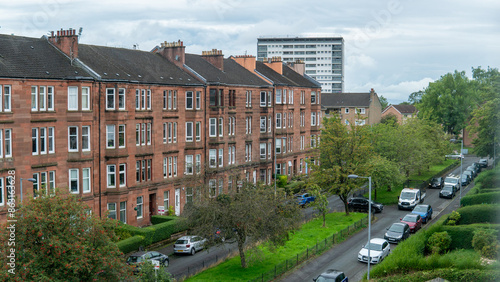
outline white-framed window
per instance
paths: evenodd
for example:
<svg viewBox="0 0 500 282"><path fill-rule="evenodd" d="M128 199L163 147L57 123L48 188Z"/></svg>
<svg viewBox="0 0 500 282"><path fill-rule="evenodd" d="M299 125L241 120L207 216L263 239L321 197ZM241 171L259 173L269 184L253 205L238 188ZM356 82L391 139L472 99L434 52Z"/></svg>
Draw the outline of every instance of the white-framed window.
<svg viewBox="0 0 500 282"><path fill-rule="evenodd" d="M272 116L269 116L268 119L268 132L271 133L272 129Z"/></svg>
<svg viewBox="0 0 500 282"><path fill-rule="evenodd" d="M82 168L82 192L85 193L90 193L91 191L91 178L90 176L91 172L90 168ZM50 172L49 174L49 179L50 177Z"/></svg>
<svg viewBox="0 0 500 282"><path fill-rule="evenodd" d="M265 133L267 129L267 124L266 126L267 121L267 117L265 116L261 116L260 119L260 132L264 132Z"/></svg>
<svg viewBox="0 0 500 282"><path fill-rule="evenodd" d="M252 103L251 105L252 99L252 91L246 91L246 107L252 107Z"/></svg>
<svg viewBox="0 0 500 282"><path fill-rule="evenodd" d="M268 159L271 159L272 155L272 143L270 140L268 143L268 148L267 146L268 150Z"/></svg>
<svg viewBox="0 0 500 282"><path fill-rule="evenodd" d="M147 124L147 145L151 145L152 133L152 127L151 123L147 123L146 126Z"/></svg>
<svg viewBox="0 0 500 282"><path fill-rule="evenodd" d="M69 86L68 89L68 110L71 111L77 111L78 109L78 87L74 86Z"/></svg>
<svg viewBox="0 0 500 282"><path fill-rule="evenodd" d="M350 124L348 120L349 119L345 119L345 124L348 125Z"/></svg>
<svg viewBox="0 0 500 282"><path fill-rule="evenodd" d="M294 102L294 94L293 90L289 90L289 104L292 104L293 106Z"/></svg>
<svg viewBox="0 0 500 282"><path fill-rule="evenodd" d="M39 106L39 110L42 111L46 111L46 87L44 86L40 86L39 91L39 100L38 98Z"/></svg>
<svg viewBox="0 0 500 282"><path fill-rule="evenodd" d="M126 108L125 99L126 93L124 88L120 88L119 90L118 88L118 109L121 110L125 110ZM83 98L83 94L82 92L82 96Z"/></svg>
<svg viewBox="0 0 500 282"><path fill-rule="evenodd" d="M209 182L209 197L212 198L216 197L216 179L210 179Z"/></svg>
<svg viewBox="0 0 500 282"><path fill-rule="evenodd" d="M365 114L366 112L365 108L357 108L357 113L360 114Z"/></svg>
<svg viewBox="0 0 500 282"><path fill-rule="evenodd" d="M282 127L285 128L286 128L287 114L288 113L283 113L282 123Z"/></svg>
<svg viewBox="0 0 500 282"><path fill-rule="evenodd" d="M193 201L193 187L185 187L186 191L186 203L192 203Z"/></svg>
<svg viewBox="0 0 500 282"><path fill-rule="evenodd" d="M260 94L260 107L266 107L267 105L267 100L266 102L267 97L267 93L265 91L261 91Z"/></svg>
<svg viewBox="0 0 500 282"><path fill-rule="evenodd" d="M0 177L0 206L4 206L5 204L5 199L4 197L5 193L5 189L4 178L2 177Z"/></svg>
<svg viewBox="0 0 500 282"><path fill-rule="evenodd" d="M124 223L126 223L126 201L122 201L121 203L120 201L120 218L119 220Z"/></svg>
<svg viewBox="0 0 500 282"><path fill-rule="evenodd" d="M163 123L163 136L162 134L163 138L162 139L164 144L168 143L167 142L167 138L168 126L167 128L168 123L164 122L166 123Z"/></svg>
<svg viewBox="0 0 500 282"><path fill-rule="evenodd" d="M164 178L167 178L168 176L168 157L164 157L163 160L163 174Z"/></svg>
<svg viewBox="0 0 500 282"><path fill-rule="evenodd" d="M177 143L177 122L173 122L173 141L171 142L176 143Z"/></svg>
<svg viewBox="0 0 500 282"><path fill-rule="evenodd" d="M135 96L135 108L136 110L140 110L141 109L140 105L141 97L141 91L138 89L136 89Z"/></svg>
<svg viewBox="0 0 500 282"><path fill-rule="evenodd" d="M115 108L115 89L113 88L107 88L106 91L106 110L114 110Z"/></svg>
<svg viewBox="0 0 500 282"><path fill-rule="evenodd" d="M151 97L152 99L152 94L150 89L148 89L147 92L147 109L150 110L151 110L152 101Z"/></svg>
<svg viewBox="0 0 500 282"><path fill-rule="evenodd" d="M81 132L82 138L82 151L90 151L90 126L82 126L82 134Z"/></svg>
<svg viewBox="0 0 500 282"><path fill-rule="evenodd" d="M283 97L282 95L283 104L287 104L286 100L287 96L287 90L285 89L283 89Z"/></svg>
<svg viewBox="0 0 500 282"><path fill-rule="evenodd" d="M163 200L164 198L164 204L165 210L168 210L170 206L169 201L169 191L164 191L164 195Z"/></svg>
<svg viewBox="0 0 500 282"><path fill-rule="evenodd" d="M365 125L365 120L363 119L359 120L356 120L355 123L356 126L361 126Z"/></svg>
<svg viewBox="0 0 500 282"><path fill-rule="evenodd" d="M106 148L110 149L111 148L115 148L115 125L106 125Z"/></svg>
<svg viewBox="0 0 500 282"><path fill-rule="evenodd" d="M174 110L177 109L177 90L175 90L173 91L172 106Z"/></svg>
<svg viewBox="0 0 500 282"><path fill-rule="evenodd" d="M194 174L193 173L193 155L186 155L185 158L185 174L190 175Z"/></svg>
<svg viewBox="0 0 500 282"><path fill-rule="evenodd" d="M11 86L9 85L0 85L0 112L11 112ZM53 87L49 87L49 88L53 90Z"/></svg>
<svg viewBox="0 0 500 282"><path fill-rule="evenodd" d="M247 162L251 162L252 160L252 143L246 143L245 146L245 161Z"/></svg>
<svg viewBox="0 0 500 282"><path fill-rule="evenodd" d="M68 129L68 151L70 152L74 152L78 151L78 127L76 126L69 126Z"/></svg>
<svg viewBox="0 0 500 282"><path fill-rule="evenodd" d="M275 142L276 144L275 146L276 154L281 154L281 146L282 146L281 142L281 138L276 138L275 140L277 141Z"/></svg>
<svg viewBox="0 0 500 282"><path fill-rule="evenodd" d="M185 100L186 105L186 109L188 110L192 110L193 108L193 92L191 91L186 91L186 102Z"/></svg>
<svg viewBox="0 0 500 282"><path fill-rule="evenodd" d="M276 113L276 128L281 128L282 114L280 113Z"/></svg>
<svg viewBox="0 0 500 282"><path fill-rule="evenodd" d="M39 137L38 136L38 128L32 128L32 155L38 155L39 152L38 147L39 147L38 144Z"/></svg>
<svg viewBox="0 0 500 282"><path fill-rule="evenodd" d="M315 91L311 91L311 104L317 104L316 93Z"/></svg>
<svg viewBox="0 0 500 282"><path fill-rule="evenodd" d="M215 149L209 149L209 167L211 168L215 168L217 164L217 150Z"/></svg>
<svg viewBox="0 0 500 282"><path fill-rule="evenodd" d="M47 128L42 128L44 127L40 128L40 154L47 154Z"/></svg>
<svg viewBox="0 0 500 282"><path fill-rule="evenodd" d="M209 121L209 137L217 137L217 118L210 118Z"/></svg>
<svg viewBox="0 0 500 282"><path fill-rule="evenodd" d="M229 136L233 136L234 135L234 131L235 117L230 117L232 116L228 117L228 134Z"/></svg>
<svg viewBox="0 0 500 282"><path fill-rule="evenodd" d="M173 156L171 160L172 164L172 176L175 177L177 176L177 156Z"/></svg>
<svg viewBox="0 0 500 282"><path fill-rule="evenodd" d="M223 149L221 148L219 149L218 160L218 165L219 167L223 167Z"/></svg>
<svg viewBox="0 0 500 282"><path fill-rule="evenodd" d="M200 91L196 91L195 104L195 106L197 110L201 109L201 93Z"/></svg>
<svg viewBox="0 0 500 282"><path fill-rule="evenodd" d="M220 195L223 194L223 180L221 177L219 180L218 190L218 194Z"/></svg>
<svg viewBox="0 0 500 282"><path fill-rule="evenodd" d="M136 207L137 209L137 219L139 219L143 217L143 196L139 196L141 197L137 197Z"/></svg>
<svg viewBox="0 0 500 282"><path fill-rule="evenodd" d="M201 171L201 154L196 154L195 159L196 164L195 162L196 175L197 173L198 175Z"/></svg>
<svg viewBox="0 0 500 282"><path fill-rule="evenodd" d="M71 193L75 194L79 193L79 170L77 169L69 169L69 189Z"/></svg>
<svg viewBox="0 0 500 282"><path fill-rule="evenodd" d="M197 142L201 141L201 122L197 121L195 124L195 137Z"/></svg>
<svg viewBox="0 0 500 282"><path fill-rule="evenodd" d="M162 98L163 106L163 110L166 110L167 108L167 96L168 90L164 90L163 93L163 100Z"/></svg>
<svg viewBox="0 0 500 282"><path fill-rule="evenodd" d="M248 117L246 117L246 134L252 134L252 117L250 116Z"/></svg>
<svg viewBox="0 0 500 282"><path fill-rule="evenodd" d="M276 104L282 104L282 90L280 89L276 89Z"/></svg>
<svg viewBox="0 0 500 282"><path fill-rule="evenodd" d="M349 114L349 108L345 108L345 114Z"/></svg>
<svg viewBox="0 0 500 282"><path fill-rule="evenodd" d="M36 86L32 86L31 89L31 111L38 111L38 87Z"/></svg>
<svg viewBox="0 0 500 282"><path fill-rule="evenodd" d="M107 187L110 188L115 188L116 186L116 165L107 165Z"/></svg>
<svg viewBox="0 0 500 282"><path fill-rule="evenodd" d="M316 112L311 112L311 126L316 126Z"/></svg>
<svg viewBox="0 0 500 282"><path fill-rule="evenodd" d="M143 89L141 91L141 109L144 110L146 109L146 91L147 90Z"/></svg>
<svg viewBox="0 0 500 282"><path fill-rule="evenodd" d="M167 105L167 109L170 110L172 109L172 90L169 90L168 92L168 96L167 101L168 101Z"/></svg>
<svg viewBox="0 0 500 282"><path fill-rule="evenodd" d="M281 174L281 163L276 163L276 174L279 174L277 175Z"/></svg>
<svg viewBox="0 0 500 282"><path fill-rule="evenodd" d="M126 186L126 164L119 164L119 186L122 187Z"/></svg>
<svg viewBox="0 0 500 282"><path fill-rule="evenodd" d="M136 146L140 146L140 142L141 124L136 124Z"/></svg>
<svg viewBox="0 0 500 282"><path fill-rule="evenodd" d="M118 125L118 147L121 148L125 148L126 146L125 142L126 138L125 128L125 124L122 124Z"/></svg>
<svg viewBox="0 0 500 282"><path fill-rule="evenodd" d="M186 142L193 142L193 122L186 122Z"/></svg>
<svg viewBox="0 0 500 282"><path fill-rule="evenodd" d="M266 143L260 143L260 159L266 159Z"/></svg>
<svg viewBox="0 0 500 282"><path fill-rule="evenodd" d="M11 133L12 135L12 129L0 129L0 158L5 157L5 158L12 157L12 138Z"/></svg>
<svg viewBox="0 0 500 282"><path fill-rule="evenodd" d="M109 203L107 204L108 214L108 218L114 219L116 220L117 218L116 203Z"/></svg>
<svg viewBox="0 0 500 282"><path fill-rule="evenodd" d="M218 133L219 137L223 137L223 118L221 117L219 118L218 129Z"/></svg>

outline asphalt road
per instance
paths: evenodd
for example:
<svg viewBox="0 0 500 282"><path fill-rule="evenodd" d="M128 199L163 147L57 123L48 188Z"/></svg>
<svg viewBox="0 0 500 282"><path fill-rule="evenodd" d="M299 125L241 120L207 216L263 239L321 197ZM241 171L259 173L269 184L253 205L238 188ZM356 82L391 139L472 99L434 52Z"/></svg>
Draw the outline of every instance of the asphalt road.
<svg viewBox="0 0 500 282"><path fill-rule="evenodd" d="M298 269L283 276L279 281L293 282L306 281L311 281L320 274L328 269L337 269L343 271L349 277L349 281L360 281L367 271L367 264L358 262L357 255L363 244L367 243L368 230L366 229L349 238L320 256L305 263ZM371 238L383 238L386 230L393 222L398 222L406 214L411 211L398 210L397 205L393 206L384 206L383 212L375 214L376 219L371 226ZM423 227L424 228L439 219L443 214L447 214L459 207L459 192L454 199L445 199L439 198L439 189L427 189L427 194L423 204L430 204L433 208L433 219ZM476 157L466 157L463 161L463 167L464 171L472 162L480 160ZM473 186L473 182L466 187L462 187L461 192L462 196ZM339 199L332 201L332 207L338 206ZM460 166L452 171L455 175L460 173ZM391 251L398 246L395 244L391 244Z"/></svg>

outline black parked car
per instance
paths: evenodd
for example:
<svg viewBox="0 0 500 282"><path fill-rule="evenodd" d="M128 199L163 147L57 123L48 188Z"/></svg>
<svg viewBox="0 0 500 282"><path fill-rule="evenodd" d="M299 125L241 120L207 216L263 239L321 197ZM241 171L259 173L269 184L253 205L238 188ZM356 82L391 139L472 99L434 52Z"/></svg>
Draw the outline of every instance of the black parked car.
<svg viewBox="0 0 500 282"><path fill-rule="evenodd" d="M470 175L469 175L465 173L464 172L461 176L461 185L464 186L468 185L471 181L471 179Z"/></svg>
<svg viewBox="0 0 500 282"><path fill-rule="evenodd" d="M479 162L478 162L481 168L486 168L488 165L488 159L480 159Z"/></svg>
<svg viewBox="0 0 500 282"><path fill-rule="evenodd" d="M348 281L348 277L341 271L333 269L328 269L327 271L321 274L317 277L313 279L313 281L320 282L325 282L329 281L336 282L346 282Z"/></svg>
<svg viewBox="0 0 500 282"><path fill-rule="evenodd" d="M444 183L444 179L441 177L434 177L436 178L432 178L429 184L429 188L436 188L441 189L443 187Z"/></svg>
<svg viewBox="0 0 500 282"><path fill-rule="evenodd" d="M396 223L392 223L391 227L387 228L387 232L385 233L384 238L385 239L391 243L398 243L403 240L409 237L410 235L410 228L408 224L400 222Z"/></svg>
<svg viewBox="0 0 500 282"><path fill-rule="evenodd" d="M369 202L369 200L363 197L353 197L355 198L350 198L348 201L348 206L350 210L355 211L359 211L368 212ZM372 200L371 204L372 208L372 212L382 212L383 208L383 204L374 202Z"/></svg>
<svg viewBox="0 0 500 282"><path fill-rule="evenodd" d="M453 186L449 185L445 185L441 190L439 196L441 198L448 198L452 199L455 195L456 192Z"/></svg>

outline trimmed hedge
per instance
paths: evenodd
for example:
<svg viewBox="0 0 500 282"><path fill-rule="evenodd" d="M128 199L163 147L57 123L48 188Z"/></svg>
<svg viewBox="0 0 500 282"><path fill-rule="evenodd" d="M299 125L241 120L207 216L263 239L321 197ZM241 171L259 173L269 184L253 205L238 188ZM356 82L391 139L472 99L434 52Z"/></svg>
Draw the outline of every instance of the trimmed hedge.
<svg viewBox="0 0 500 282"><path fill-rule="evenodd" d="M447 232L452 239L451 243L449 247L450 250L463 249L473 249L472 244L472 239L474 235L474 231L478 229L472 227L466 226L453 226L443 225L442 230Z"/></svg>
<svg viewBox="0 0 500 282"><path fill-rule="evenodd" d="M125 254L139 249L140 246L143 246L144 238L144 236L137 235L118 242L115 244L118 246L119 250Z"/></svg>
<svg viewBox="0 0 500 282"><path fill-rule="evenodd" d="M462 197L461 201L461 205L464 206L476 205L483 204L491 204L500 203L500 191L496 192L492 192L486 193L482 191L487 190L491 190L489 189L482 189L480 194L476 194L468 196Z"/></svg>
<svg viewBox="0 0 500 282"><path fill-rule="evenodd" d="M455 269L444 268L440 269L436 269L416 272L410 273L404 273L400 275L385 277L375 281L394 282L412 282L429 281L436 278L440 278L445 279L448 281L462 281L466 282L471 281L480 281L489 282L500 281L500 270L490 269Z"/></svg>
<svg viewBox="0 0 500 282"><path fill-rule="evenodd" d="M151 223L154 225L169 221L178 219L178 217L176 216L157 215L152 215L154 216L151 216Z"/></svg>
<svg viewBox="0 0 500 282"><path fill-rule="evenodd" d="M497 205L491 204L483 204L485 205L480 205L466 206L461 208L456 211L460 213L461 217L459 224L464 225L476 223L485 223L500 224L500 205L496 204Z"/></svg>

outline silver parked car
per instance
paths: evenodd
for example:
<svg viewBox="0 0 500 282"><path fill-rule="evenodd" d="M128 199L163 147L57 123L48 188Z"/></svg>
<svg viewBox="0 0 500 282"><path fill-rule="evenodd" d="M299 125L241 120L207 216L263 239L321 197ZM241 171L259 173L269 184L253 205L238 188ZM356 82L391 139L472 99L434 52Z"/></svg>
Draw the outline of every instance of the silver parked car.
<svg viewBox="0 0 500 282"><path fill-rule="evenodd" d="M389 255L390 251L390 245L388 241L384 239L378 238L372 238L370 242L363 246L358 255L358 261L363 262L369 262L373 264L376 264L380 262ZM370 259L368 259L368 249L370 249Z"/></svg>
<svg viewBox="0 0 500 282"><path fill-rule="evenodd" d="M184 236L180 238L175 242L174 247L174 254L188 253L192 255L193 255L198 251L204 248L204 245L206 241L206 239L199 236L193 235L189 236Z"/></svg>

